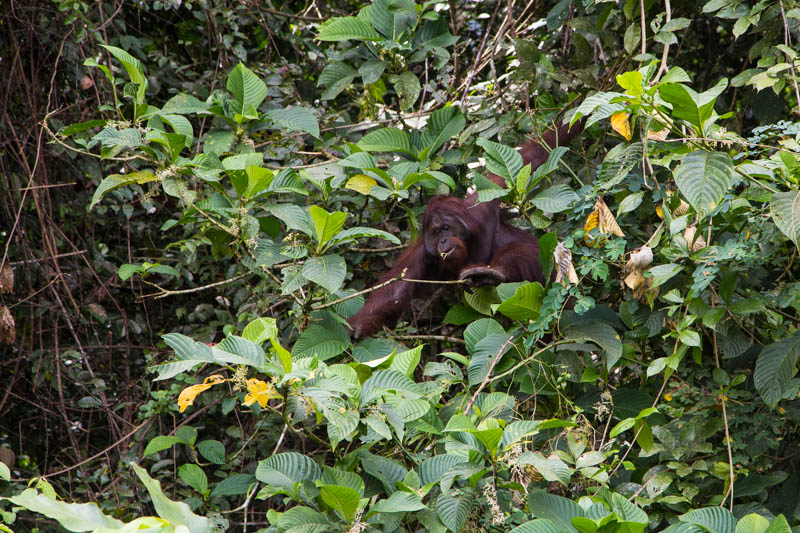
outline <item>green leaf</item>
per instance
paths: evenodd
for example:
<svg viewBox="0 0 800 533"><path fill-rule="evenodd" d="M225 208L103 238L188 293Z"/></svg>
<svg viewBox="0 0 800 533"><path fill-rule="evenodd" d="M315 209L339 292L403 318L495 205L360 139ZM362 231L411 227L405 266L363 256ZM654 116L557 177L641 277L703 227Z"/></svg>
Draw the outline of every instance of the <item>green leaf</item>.
<svg viewBox="0 0 800 533"><path fill-rule="evenodd" d="M390 369L401 373L413 379L413 374L420 361L421 352L425 345L422 344L413 349L401 352L395 355L392 360L390 367Z"/></svg>
<svg viewBox="0 0 800 533"><path fill-rule="evenodd" d="M320 26L317 38L321 41L342 41L351 39L356 40L362 40L375 41L381 39L380 35L376 32L368 22L356 17L336 17L326 21Z"/></svg>
<svg viewBox="0 0 800 533"><path fill-rule="evenodd" d="M569 483L572 473L570 468L559 458L554 454L548 457L544 457L540 452L533 452L527 451L521 454L513 462L518 465L531 465L540 473L545 480L552 482L556 481L565 486Z"/></svg>
<svg viewBox="0 0 800 533"><path fill-rule="evenodd" d="M792 241L796 247L800 248L800 191L774 193L769 203L771 216L778 229Z"/></svg>
<svg viewBox="0 0 800 533"><path fill-rule="evenodd" d="M144 452L143 457L172 447L177 444L183 444L183 440L181 438L174 436L167 436L159 435L150 440Z"/></svg>
<svg viewBox="0 0 800 533"><path fill-rule="evenodd" d="M100 44L100 46L109 51L115 58L121 62L132 83L137 84L136 102L140 103L144 102L144 97L147 89L148 83L147 79L144 74L141 62L124 50L113 46Z"/></svg>
<svg viewBox="0 0 800 533"><path fill-rule="evenodd" d="M693 510L679 516L679 521L703 527L710 533L734 533L736 523L736 519L732 513L723 507L716 506Z"/></svg>
<svg viewBox="0 0 800 533"><path fill-rule="evenodd" d="M763 300L759 297L752 297L748 298L743 298L735 301L729 304L730 311L736 314L741 314L743 315L761 312L766 310Z"/></svg>
<svg viewBox="0 0 800 533"><path fill-rule="evenodd" d="M346 213L338 211L331 213L313 204L309 209L311 217L313 221L315 229L315 236L319 246L321 248L334 236L336 235L343 226L346 219Z"/></svg>
<svg viewBox="0 0 800 533"><path fill-rule="evenodd" d="M183 526L189 531L193 533L213 533L215 529L211 521L207 518L194 514L186 503L173 501L166 497L162 490L160 482L151 478L145 469L134 463L130 463L132 467L141 481L147 489L150 496L151 502L160 517L169 523L174 526Z"/></svg>
<svg viewBox="0 0 800 533"><path fill-rule="evenodd" d="M91 531L102 528L107 528L111 530L121 530L126 524L103 513L96 503L88 503L80 504L63 502L40 493L35 489L29 488L16 495L9 497L9 501L30 511L38 513L56 521L68 531L79 532Z"/></svg>
<svg viewBox="0 0 800 533"><path fill-rule="evenodd" d="M765 533L770 525L770 521L757 513L751 513L740 519L736 526L735 533Z"/></svg>
<svg viewBox="0 0 800 533"><path fill-rule="evenodd" d="M325 66L325 67L318 77L317 86L326 87L326 89L321 96L322 100L329 100L335 98L353 82L357 73L356 71L344 62L332 62Z"/></svg>
<svg viewBox="0 0 800 533"><path fill-rule="evenodd" d="M450 106L438 109L431 114L427 125L422 134L422 144L426 147L428 156L434 153L450 139L460 133L464 128L466 124L466 120L460 109L454 106Z"/></svg>
<svg viewBox="0 0 800 533"><path fill-rule="evenodd" d="M547 519L536 519L525 523L511 530L509 533L562 533L564 530L557 528L555 523Z"/></svg>
<svg viewBox="0 0 800 533"><path fill-rule="evenodd" d="M386 64L383 60L374 59L366 61L359 66L358 71L362 78L363 83L366 85L372 84L378 81L386 68Z"/></svg>
<svg viewBox="0 0 800 533"><path fill-rule="evenodd" d="M254 343L259 345L272 338L276 338L278 334L276 319L271 317L262 317L251 321L244 329L242 333L242 337Z"/></svg>
<svg viewBox="0 0 800 533"><path fill-rule="evenodd" d="M672 263L662 265L658 265L650 268L646 271L652 279L650 286L652 288L658 287L679 273L683 269L680 265Z"/></svg>
<svg viewBox="0 0 800 533"><path fill-rule="evenodd" d="M311 324L300 336L292 348L291 353L294 359L309 357L316 357L323 361L331 358L341 353L350 346L349 338L343 326L339 325L340 329L336 331L319 324Z"/></svg>
<svg viewBox="0 0 800 533"><path fill-rule="evenodd" d="M204 471L197 465L193 463L182 464L178 471L178 477L184 481L190 487L202 494L206 493L208 489L208 480Z"/></svg>
<svg viewBox="0 0 800 533"><path fill-rule="evenodd" d="M673 105L672 116L690 123L702 134L705 121L711 117L716 99L724 90L727 86L727 79L723 78L712 88L702 93L698 93L681 83L660 84L658 88L659 95L667 102Z"/></svg>
<svg viewBox="0 0 800 533"><path fill-rule="evenodd" d="M683 156L681 163L674 171L675 181L680 191L701 216L709 215L714 211L733 182L734 168L730 156L723 152L708 152L699 150Z"/></svg>
<svg viewBox="0 0 800 533"><path fill-rule="evenodd" d="M217 464L224 464L225 454L225 450L224 446L220 441L214 440L205 440L197 443L196 447L201 456L212 463Z"/></svg>
<svg viewBox="0 0 800 533"><path fill-rule="evenodd" d="M242 123L242 118L251 119L258 119L257 108L267 96L267 88L265 83L254 73L240 62L231 72L228 77L226 85L227 90L231 92L235 100L230 102L233 106L233 111L242 117L236 120L238 123Z"/></svg>
<svg viewBox="0 0 800 533"><path fill-rule="evenodd" d="M643 95L643 74L639 71L630 71L616 76L617 83L629 94L639 97Z"/></svg>
<svg viewBox="0 0 800 533"><path fill-rule="evenodd" d="M437 499L436 506L436 510L439 517L443 524L451 531L456 532L460 531L466 520L472 508L474 498L470 496L454 496L443 494Z"/></svg>
<svg viewBox="0 0 800 533"><path fill-rule="evenodd" d="M140 171L129 174L116 174L108 176L104 178L94 193L89 207L90 211L108 192L121 187L133 184L142 184L160 180L152 171Z"/></svg>
<svg viewBox="0 0 800 533"><path fill-rule="evenodd" d="M538 318L544 295L544 288L537 282L533 282L524 284L517 288L513 296L504 300L495 310L514 320L526 321Z"/></svg>
<svg viewBox="0 0 800 533"><path fill-rule="evenodd" d="M347 522L352 522L359 504L359 495L353 488L337 485L324 485L320 487L320 496L323 501L332 508Z"/></svg>
<svg viewBox="0 0 800 533"><path fill-rule="evenodd" d="M367 227L353 227L339 232L328 242L329 248L340 244L357 240L359 238L371 238L375 237L383 239L398 245L400 244L399 239L393 235L385 231Z"/></svg>
<svg viewBox="0 0 800 533"><path fill-rule="evenodd" d="M295 506L280 515L276 525L281 533L324 533L335 530L334 523L324 515L305 506Z"/></svg>
<svg viewBox="0 0 800 533"><path fill-rule="evenodd" d="M313 112L307 109L300 107L293 106L282 109L275 109L266 112L266 115L275 122L278 126L291 131L301 131L309 133L316 138L320 138L319 126L316 118Z"/></svg>
<svg viewBox="0 0 800 533"><path fill-rule="evenodd" d="M418 78L415 74L409 71L405 71L399 75L392 75L388 76L389 81L394 85L394 88L400 99L400 105L402 111L410 111L418 98L422 88Z"/></svg>
<svg viewBox="0 0 800 533"><path fill-rule="evenodd" d="M361 405L364 406L379 398L387 391L394 391L401 394L407 399L415 399L423 397L423 390L419 385L403 374L394 370L378 370L363 384L361 394Z"/></svg>
<svg viewBox="0 0 800 533"><path fill-rule="evenodd" d="M478 341L470 352L472 356L467 369L469 382L470 385L476 385L482 381L486 377L492 362L502 347L503 352L500 357L508 351L513 344L505 342L509 340L509 335L505 333L494 333L485 336Z"/></svg>
<svg viewBox="0 0 800 533"><path fill-rule="evenodd" d="M104 119L95 119L88 121L69 125L60 129L57 133L60 137L65 138L69 137L75 134L95 127L104 126L109 122Z"/></svg>
<svg viewBox="0 0 800 533"><path fill-rule="evenodd" d="M573 527L571 523L572 518L584 515L581 509L574 501L560 496L549 494L541 490L535 490L529 494L529 508L533 515L545 519L551 520L560 531L567 531L572 532L577 531Z"/></svg>
<svg viewBox="0 0 800 533"><path fill-rule="evenodd" d="M344 259L338 255L333 254L319 257L313 257L309 259L304 263L302 271L303 276L328 290L330 292L334 292L340 289L347 272L347 268Z"/></svg>
<svg viewBox="0 0 800 533"><path fill-rule="evenodd" d="M524 420L517 420L508 425L504 428L502 441L501 442L501 450L506 450L521 440L531 435L537 434L542 421Z"/></svg>
<svg viewBox="0 0 800 533"><path fill-rule="evenodd" d="M289 229L299 231L313 238L316 234L316 230L308 212L296 205L290 204L277 204L279 205L266 206L265 209L271 214L286 224Z"/></svg>
<svg viewBox="0 0 800 533"><path fill-rule="evenodd" d="M773 405L780 401L789 390L800 356L800 335L796 334L765 347L758 357L754 374L754 384L765 403Z"/></svg>
<svg viewBox="0 0 800 533"><path fill-rule="evenodd" d="M456 465L469 460L462 455L450 454L441 454L424 460L419 466L419 474L420 480L423 485L440 481L446 473L451 472Z"/></svg>
<svg viewBox="0 0 800 533"><path fill-rule="evenodd" d="M427 507L422 501L419 495L400 491L396 491L387 499L380 500L373 505L370 509L370 514L374 512L383 513L412 512L427 508Z"/></svg>
<svg viewBox="0 0 800 533"><path fill-rule="evenodd" d="M551 213L558 213L564 211L570 207L572 203L579 200L579 196L566 184L561 184L549 188L536 195L531 201L534 205L543 211Z"/></svg>
<svg viewBox="0 0 800 533"><path fill-rule="evenodd" d="M591 340L603 348L606 359L606 369L611 370L622 356L622 343L619 335L611 326L604 322L597 320L581 320L581 321L569 326L564 334L569 338L583 338Z"/></svg>
<svg viewBox="0 0 800 533"><path fill-rule="evenodd" d="M179 93L169 99L161 109L161 113L166 114L199 114L208 111L212 104L201 101L194 96L183 93Z"/></svg>
<svg viewBox="0 0 800 533"><path fill-rule="evenodd" d="M636 193L630 194L623 199L620 203L617 210L617 218L623 214L633 211L641 205L643 199L644 193L642 192L638 192Z"/></svg>
<svg viewBox="0 0 800 533"><path fill-rule="evenodd" d="M791 533L792 530L783 514L781 514L774 518L767 529L764 533Z"/></svg>
<svg viewBox="0 0 800 533"><path fill-rule="evenodd" d="M249 474L233 474L216 484L209 497L213 499L213 498L221 496L234 496L246 494L255 480L253 475Z"/></svg>
<svg viewBox="0 0 800 533"><path fill-rule="evenodd" d="M412 148L409 134L402 130L395 128L381 128L381 129L371 132L364 136L356 145L361 149L368 152L401 152L414 156L416 155Z"/></svg>
<svg viewBox="0 0 800 533"><path fill-rule="evenodd" d="M293 492L295 484L307 481L313 482L321 477L322 471L318 464L308 456L295 452L284 452L272 456L259 462L255 472L256 479L270 486L284 488Z"/></svg>
<svg viewBox="0 0 800 533"><path fill-rule="evenodd" d="M506 183L514 183L517 176L523 165L523 159L519 152L512 148L498 143L493 142L485 138L479 138L476 143L485 149L487 158L486 165L488 170L504 179Z"/></svg>

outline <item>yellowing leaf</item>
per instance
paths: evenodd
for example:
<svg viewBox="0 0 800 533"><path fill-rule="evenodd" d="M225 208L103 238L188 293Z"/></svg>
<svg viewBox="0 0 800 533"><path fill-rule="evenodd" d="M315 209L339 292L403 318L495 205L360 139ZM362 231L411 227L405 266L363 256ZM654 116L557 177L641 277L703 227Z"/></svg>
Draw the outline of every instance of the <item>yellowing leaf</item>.
<svg viewBox="0 0 800 533"><path fill-rule="evenodd" d="M596 234L599 230L599 213L597 209L594 209L588 216L584 226L585 235L584 236L584 242L589 246L594 247L599 246L600 242Z"/></svg>
<svg viewBox="0 0 800 533"><path fill-rule="evenodd" d="M603 198L598 198L595 208L599 215L599 228L601 233L605 234L610 233L623 238L625 236L612 213L608 207L602 199Z"/></svg>
<svg viewBox="0 0 800 533"><path fill-rule="evenodd" d="M377 184L376 180L371 177L364 174L357 174L348 180L345 187L365 195L369 195L372 188Z"/></svg>
<svg viewBox="0 0 800 533"><path fill-rule="evenodd" d="M630 141L632 137L632 132L628 118L630 116L624 112L617 112L612 115L610 119L611 123L613 129L627 140Z"/></svg>
<svg viewBox="0 0 800 533"><path fill-rule="evenodd" d="M190 386L182 390L177 401L181 413L189 406L193 404L195 398L202 392L209 389L214 385L228 381L223 376L215 374L206 378L203 383Z"/></svg>
<svg viewBox="0 0 800 533"><path fill-rule="evenodd" d="M267 406L268 401L271 399L280 399L282 397L277 391L272 383L267 383L255 378L251 378L247 380L247 386L248 392L242 404L248 406L256 402L263 408Z"/></svg>

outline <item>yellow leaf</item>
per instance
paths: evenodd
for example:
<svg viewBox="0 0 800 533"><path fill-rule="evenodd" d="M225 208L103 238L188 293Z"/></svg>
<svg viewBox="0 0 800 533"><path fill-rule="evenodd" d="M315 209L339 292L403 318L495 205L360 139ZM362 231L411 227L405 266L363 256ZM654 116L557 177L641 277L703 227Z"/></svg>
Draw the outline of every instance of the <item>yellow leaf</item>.
<svg viewBox="0 0 800 533"><path fill-rule="evenodd" d="M209 389L214 385L228 381L223 376L215 374L206 378L203 383L190 386L182 390L177 401L181 413L189 406L193 404L195 398L202 392Z"/></svg>
<svg viewBox="0 0 800 533"><path fill-rule="evenodd" d="M364 174L357 174L348 180L345 188L350 189L365 195L369 195L372 188L377 184L376 180L371 177Z"/></svg>
<svg viewBox="0 0 800 533"><path fill-rule="evenodd" d="M612 213L608 207L602 199L603 198L598 198L595 207L596 212L598 212L599 224L599 231L604 234L610 233L623 238L625 236Z"/></svg>
<svg viewBox="0 0 800 533"><path fill-rule="evenodd" d="M655 209L658 217L661 219L663 219L663 213L662 209L663 209L661 204L658 204Z"/></svg>
<svg viewBox="0 0 800 533"><path fill-rule="evenodd" d="M624 112L617 112L612 115L610 119L611 123L613 129L627 140L630 141L632 137L632 133L629 120L628 121L629 115Z"/></svg>
<svg viewBox="0 0 800 533"><path fill-rule="evenodd" d="M584 237L584 242L589 246L594 247L598 246L600 242L596 234L599 229L599 211L595 208L587 218L584 227L585 234Z"/></svg>
<svg viewBox="0 0 800 533"><path fill-rule="evenodd" d="M280 399L282 397L277 391L272 383L267 383L261 380L254 378L249 378L247 381L247 385L248 393L242 403L247 406L251 405L257 401L262 408L267 406L268 401L271 399Z"/></svg>

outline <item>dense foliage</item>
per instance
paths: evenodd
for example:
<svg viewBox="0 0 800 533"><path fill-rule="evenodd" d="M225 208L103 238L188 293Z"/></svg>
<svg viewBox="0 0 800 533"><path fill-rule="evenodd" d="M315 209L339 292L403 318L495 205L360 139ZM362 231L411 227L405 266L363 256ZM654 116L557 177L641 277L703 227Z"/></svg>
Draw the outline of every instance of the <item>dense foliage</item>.
<svg viewBox="0 0 800 533"><path fill-rule="evenodd" d="M617 2L469 3L399 0L301 5L225 0L125 2L42 1L6 6L0 39L6 88L2 96L3 254L0 263L0 340L9 354L0 361L0 531L267 531L276 533L385 531L800 532L798 453L800 318L800 145L797 41L800 10L793 1L751 3L723 0L694 4ZM539 237L541 266L553 281L468 289L456 283L434 285L395 330L353 344L345 324L401 248L417 235L426 200L435 194L463 194L471 186L483 202L500 198L516 224ZM578 142L551 150L547 163L532 171L513 148L564 120L585 125ZM485 178L487 171L504 178L506 189Z"/></svg>

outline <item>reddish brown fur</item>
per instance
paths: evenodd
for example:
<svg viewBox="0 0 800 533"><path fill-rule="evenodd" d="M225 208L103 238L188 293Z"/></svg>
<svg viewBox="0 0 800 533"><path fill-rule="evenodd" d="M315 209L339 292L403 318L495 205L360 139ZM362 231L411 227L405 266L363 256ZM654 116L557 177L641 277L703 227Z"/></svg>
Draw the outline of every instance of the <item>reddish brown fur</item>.
<svg viewBox="0 0 800 533"><path fill-rule="evenodd" d="M451 196L437 196L430 199L423 218L422 235L398 259L394 267L381 278L382 282L397 276L406 269L405 279L448 280L457 279L463 271L469 277L481 278L476 272L493 274L506 282L523 281L545 281L538 259L538 239L501 219L499 200L477 204L474 192L463 199ZM371 293L362 309L348 320L356 339L372 335L384 326L393 327L401 316L410 306L411 300L425 287L416 283L396 281ZM540 142L544 142L549 147L566 144L582 130L582 123L570 129L565 125L545 133L542 139L532 139L519 148L525 164L531 163L533 171L546 161L549 153ZM446 224L457 227L445 232L443 238L437 228ZM489 178L502 186L506 185L499 176L490 174ZM447 247L446 256L442 257L441 246Z"/></svg>

